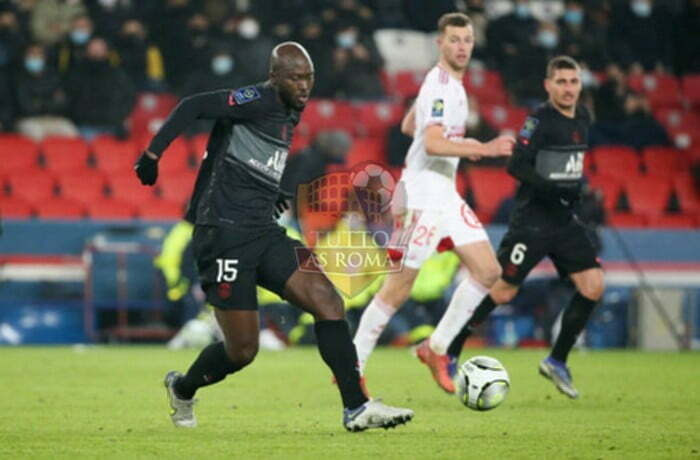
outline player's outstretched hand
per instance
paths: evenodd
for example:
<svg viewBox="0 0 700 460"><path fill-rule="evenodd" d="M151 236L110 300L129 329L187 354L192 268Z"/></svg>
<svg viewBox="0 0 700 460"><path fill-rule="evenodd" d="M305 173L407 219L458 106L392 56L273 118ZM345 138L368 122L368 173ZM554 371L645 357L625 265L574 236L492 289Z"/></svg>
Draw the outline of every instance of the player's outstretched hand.
<svg viewBox="0 0 700 460"><path fill-rule="evenodd" d="M134 167L136 173L143 185L148 185L150 186L155 184L158 176L158 158L153 154L145 150L138 159Z"/></svg>
<svg viewBox="0 0 700 460"><path fill-rule="evenodd" d="M489 144L491 147L491 156L497 157L500 156L511 156L514 147L516 142L513 136L507 135L500 135L489 142Z"/></svg>
<svg viewBox="0 0 700 460"><path fill-rule="evenodd" d="M280 189L273 213L273 217L277 220L286 210L290 209L290 201L293 197L292 193Z"/></svg>

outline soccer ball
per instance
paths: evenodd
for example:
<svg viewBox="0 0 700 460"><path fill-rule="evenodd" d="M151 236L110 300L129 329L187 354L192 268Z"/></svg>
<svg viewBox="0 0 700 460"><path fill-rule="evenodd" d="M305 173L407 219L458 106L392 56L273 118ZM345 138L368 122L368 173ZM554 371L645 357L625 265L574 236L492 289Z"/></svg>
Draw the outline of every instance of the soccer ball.
<svg viewBox="0 0 700 460"><path fill-rule="evenodd" d="M455 380L457 396L464 405L474 410L483 411L495 408L503 402L509 391L510 383L508 373L500 362L494 358L485 356L475 356L463 363L459 368Z"/></svg>
<svg viewBox="0 0 700 460"><path fill-rule="evenodd" d="M368 163L359 167L353 172L352 183L354 187L362 189L366 188L378 193L382 212L385 212L389 207L396 182L391 173L378 164Z"/></svg>

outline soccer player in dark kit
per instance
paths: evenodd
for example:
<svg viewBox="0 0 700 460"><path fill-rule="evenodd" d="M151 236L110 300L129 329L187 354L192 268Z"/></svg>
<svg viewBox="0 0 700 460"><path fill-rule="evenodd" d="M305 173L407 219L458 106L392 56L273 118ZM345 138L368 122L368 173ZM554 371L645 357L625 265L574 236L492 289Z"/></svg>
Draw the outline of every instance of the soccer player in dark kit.
<svg viewBox="0 0 700 460"><path fill-rule="evenodd" d="M596 257L596 250L585 229L577 217L575 210L580 194L587 135L591 120L588 111L577 103L582 89L580 66L571 58L566 56L554 57L548 64L544 85L549 97L547 102L528 117L519 133L516 147L508 166L508 172L520 181L515 208L511 216L508 229L498 250L498 259L503 271L502 277L491 289L448 349L454 369L465 341L471 333L473 327L483 322L497 305L509 302L517 293L520 285L527 275L545 256L549 256L561 276L569 276L578 290L563 314L561 330L548 357L539 364L539 373L551 380L560 391L572 399L580 395L573 385L571 373L566 363L568 355L604 290L603 272Z"/></svg>
<svg viewBox="0 0 700 460"><path fill-rule="evenodd" d="M290 239L273 218L274 211L283 199L279 186L294 128L310 95L314 79L313 63L305 49L294 41L276 45L271 55L269 81L233 90L224 90L199 94L182 99L136 163L136 173L144 185L152 185L156 182L160 157L169 144L197 118L215 119L215 123L208 141L206 154L198 175L186 218L194 223L193 248L207 301L215 307L215 315L224 335L224 341L206 346L184 375L173 370L164 377L174 423L177 427L195 427L197 423L193 411L195 393L199 388L219 382L252 362L258 352L259 330L256 291L256 284L263 286L313 315L320 354L335 376L344 404L343 423L348 431L361 431L368 428L387 428L406 423L413 418L413 410L389 407L376 399L369 400L361 389L356 354L344 316L344 304L331 283L320 270L300 270L297 255L308 253L297 240Z"/></svg>

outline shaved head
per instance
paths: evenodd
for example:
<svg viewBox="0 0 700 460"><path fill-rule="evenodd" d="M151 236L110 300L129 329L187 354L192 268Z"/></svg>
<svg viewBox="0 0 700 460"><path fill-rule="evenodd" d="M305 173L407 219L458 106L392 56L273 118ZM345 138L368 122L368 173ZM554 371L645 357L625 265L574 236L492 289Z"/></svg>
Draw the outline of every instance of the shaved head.
<svg viewBox="0 0 700 460"><path fill-rule="evenodd" d="M307 51L299 43L288 41L278 45L273 49L270 59L269 80L278 91L281 99L288 106L302 111L309 98L314 81L314 68L313 63Z"/></svg>
<svg viewBox="0 0 700 460"><path fill-rule="evenodd" d="M278 44L272 51L270 61L270 73L277 72L286 67L293 67L299 65L308 64L313 72L313 63L308 53L302 45L296 42L290 41Z"/></svg>

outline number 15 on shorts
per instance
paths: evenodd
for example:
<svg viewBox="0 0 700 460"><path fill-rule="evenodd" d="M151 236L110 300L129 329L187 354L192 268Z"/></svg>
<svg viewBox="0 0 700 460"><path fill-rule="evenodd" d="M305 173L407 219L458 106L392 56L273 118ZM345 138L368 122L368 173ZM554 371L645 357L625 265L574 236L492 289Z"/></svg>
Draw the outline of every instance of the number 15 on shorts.
<svg viewBox="0 0 700 460"><path fill-rule="evenodd" d="M219 258L216 259L217 265L217 273L216 282L232 282L236 279L238 271L236 267L238 263L238 259L227 259Z"/></svg>

